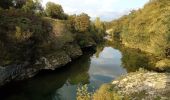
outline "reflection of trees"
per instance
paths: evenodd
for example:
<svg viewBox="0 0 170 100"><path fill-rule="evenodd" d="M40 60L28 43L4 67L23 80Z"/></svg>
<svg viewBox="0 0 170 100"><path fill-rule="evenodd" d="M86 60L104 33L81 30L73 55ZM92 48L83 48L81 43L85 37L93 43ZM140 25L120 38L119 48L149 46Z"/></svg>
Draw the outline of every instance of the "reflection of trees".
<svg viewBox="0 0 170 100"><path fill-rule="evenodd" d="M95 54L96 58L99 58L99 55L103 50L105 46L106 45L101 44L97 46L96 49L96 53Z"/></svg>
<svg viewBox="0 0 170 100"><path fill-rule="evenodd" d="M122 64L125 69L126 67L127 72L133 72L139 69L139 68L143 68L150 69L152 66L153 68L153 63L155 59L152 57L151 57L144 53L136 49L133 49L125 47L118 41L113 41L113 43L111 42L107 42L107 45L109 45L115 48L115 49L119 49L121 51L122 55Z"/></svg>
<svg viewBox="0 0 170 100"><path fill-rule="evenodd" d="M105 46L110 46L114 48L115 49L116 49L120 50L122 47L122 45L120 41L106 41Z"/></svg>
<svg viewBox="0 0 170 100"><path fill-rule="evenodd" d="M72 68L71 66L70 72L69 79L68 79L70 84L72 84L72 85L81 83L83 84L87 84L89 83L89 79L90 77L88 73L88 72L90 65L90 58L92 55L92 53L86 53L88 54L84 54L80 59L76 60L76 62L71 64Z"/></svg>
<svg viewBox="0 0 170 100"><path fill-rule="evenodd" d="M133 49L122 48L121 52L122 50L122 59L123 67L124 67L126 68L128 72L133 72L139 69L140 68L148 68L146 67L151 66L150 63L150 58L143 53Z"/></svg>
<svg viewBox="0 0 170 100"><path fill-rule="evenodd" d="M40 74L36 77L27 81L27 80L24 82L22 82L11 84L5 88L4 86L4 88L0 90L0 96L3 100L3 96L6 99L12 100L12 98L16 98L18 100L51 100L53 95L59 95L56 97L60 97L60 94L57 94L56 91L57 90L67 83L67 79L70 85L80 84L79 83L85 84L89 83L89 77L90 79L88 72L90 65L90 57L92 56L92 52L90 52L79 58L74 62L70 64L69 64L64 68L62 68L59 70L54 71L46 72L40 75Z"/></svg>

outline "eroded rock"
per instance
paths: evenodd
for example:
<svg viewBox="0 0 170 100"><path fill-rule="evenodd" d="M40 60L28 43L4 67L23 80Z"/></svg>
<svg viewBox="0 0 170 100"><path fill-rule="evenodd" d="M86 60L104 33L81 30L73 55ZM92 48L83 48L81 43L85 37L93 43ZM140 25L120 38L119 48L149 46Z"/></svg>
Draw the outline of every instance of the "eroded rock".
<svg viewBox="0 0 170 100"><path fill-rule="evenodd" d="M163 98L170 99L169 97L170 89L170 74L168 73L161 73L145 71L139 71L137 72L131 73L125 76L123 76L119 79L115 81L112 82L112 84L114 87L113 89L117 90L117 93L121 94L119 95L127 96L131 99L138 100L151 100L159 98Z"/></svg>
<svg viewBox="0 0 170 100"><path fill-rule="evenodd" d="M71 43L70 45L66 45L65 49L64 47L60 50L55 50L57 51L53 52L39 58L41 59L37 60L35 64L31 64L28 62L24 62L21 64L14 64L6 66L0 66L0 86L3 85L8 82L18 80L22 80L28 78L30 78L36 75L39 71L43 69L48 70L55 70L55 69L63 66L72 61L72 59L74 59L82 55L82 53L81 49L77 44Z"/></svg>

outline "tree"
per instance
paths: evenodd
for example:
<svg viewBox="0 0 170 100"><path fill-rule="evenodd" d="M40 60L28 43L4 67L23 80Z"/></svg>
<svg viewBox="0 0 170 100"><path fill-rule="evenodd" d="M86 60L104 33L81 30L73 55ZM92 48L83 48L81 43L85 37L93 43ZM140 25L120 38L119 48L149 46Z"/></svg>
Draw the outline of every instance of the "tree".
<svg viewBox="0 0 170 100"><path fill-rule="evenodd" d="M81 14L77 16L76 15L75 23L75 27L76 31L80 32L84 32L88 31L88 29L90 25L90 18L87 14L83 13Z"/></svg>
<svg viewBox="0 0 170 100"><path fill-rule="evenodd" d="M42 6L40 2L40 0L27 0L25 4L26 5L23 5L22 9L26 12L39 12L43 10Z"/></svg>
<svg viewBox="0 0 170 100"><path fill-rule="evenodd" d="M71 31L74 32L75 32L75 24L76 14L72 15L69 15L68 18L69 26Z"/></svg>
<svg viewBox="0 0 170 100"><path fill-rule="evenodd" d="M104 23L102 22L101 21L99 17L97 17L95 21L95 26L98 30L98 33L105 33L106 29Z"/></svg>
<svg viewBox="0 0 170 100"><path fill-rule="evenodd" d="M46 7L45 11L48 17L50 17L59 19L63 19L67 16L64 14L64 11L61 5L53 3L54 2L49 2L46 4Z"/></svg>

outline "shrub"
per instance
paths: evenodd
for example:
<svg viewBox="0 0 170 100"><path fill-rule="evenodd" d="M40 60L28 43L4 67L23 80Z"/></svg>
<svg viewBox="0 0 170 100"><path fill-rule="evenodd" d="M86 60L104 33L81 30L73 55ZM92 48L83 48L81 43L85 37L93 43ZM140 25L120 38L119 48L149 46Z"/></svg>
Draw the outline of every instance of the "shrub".
<svg viewBox="0 0 170 100"><path fill-rule="evenodd" d="M77 100L91 100L91 96L92 94L88 92L88 88L87 85L85 85L81 87L78 87L77 92Z"/></svg>
<svg viewBox="0 0 170 100"><path fill-rule="evenodd" d="M105 84L101 86L100 89L95 92L93 96L93 100L121 100L124 98L122 96L117 93L115 93L117 92L112 89L112 85L110 84ZM126 100L128 100L127 98Z"/></svg>

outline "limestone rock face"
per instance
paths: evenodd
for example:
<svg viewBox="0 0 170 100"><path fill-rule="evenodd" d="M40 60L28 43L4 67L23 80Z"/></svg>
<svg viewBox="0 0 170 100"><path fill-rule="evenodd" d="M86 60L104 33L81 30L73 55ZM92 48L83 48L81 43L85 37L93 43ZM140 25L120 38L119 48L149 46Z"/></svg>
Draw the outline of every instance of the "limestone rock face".
<svg viewBox="0 0 170 100"><path fill-rule="evenodd" d="M64 49L69 56L73 59L78 57L82 55L82 51L79 45L75 44L67 44L64 48Z"/></svg>
<svg viewBox="0 0 170 100"><path fill-rule="evenodd" d="M55 69L65 65L70 62L71 62L71 60L70 56L65 53L66 52L60 51L58 52L51 54L53 55L49 55L46 57L41 57L40 62L41 62L39 66L43 68L41 69L46 69L55 70Z"/></svg>
<svg viewBox="0 0 170 100"><path fill-rule="evenodd" d="M161 73L145 71L140 71L136 72L127 74L129 75L123 76L119 79L112 82L112 84L114 87L113 89L117 90L117 93L121 94L119 95L127 96L131 99L138 100L138 99L143 100L151 100L159 98L170 99L169 95L170 91L170 74L168 73Z"/></svg>
<svg viewBox="0 0 170 100"><path fill-rule="evenodd" d="M47 70L54 70L67 64L73 60L74 59L82 55L82 51L80 47L76 44L72 43L74 44L67 45L60 50L56 50L55 52L50 53L45 56L39 57L41 58L37 60L35 64L30 64L30 62L24 62L21 64L14 64L6 66L0 66L0 86L5 84L5 83L9 82L13 80L21 80L35 76L39 71L44 69Z"/></svg>
<svg viewBox="0 0 170 100"><path fill-rule="evenodd" d="M4 67L0 66L0 86L5 84L5 83L9 82L13 80L21 80L32 77L37 74L40 69L35 67L33 68L34 67L29 67L28 68L29 64L28 62L24 62L23 64L15 64L7 66Z"/></svg>

